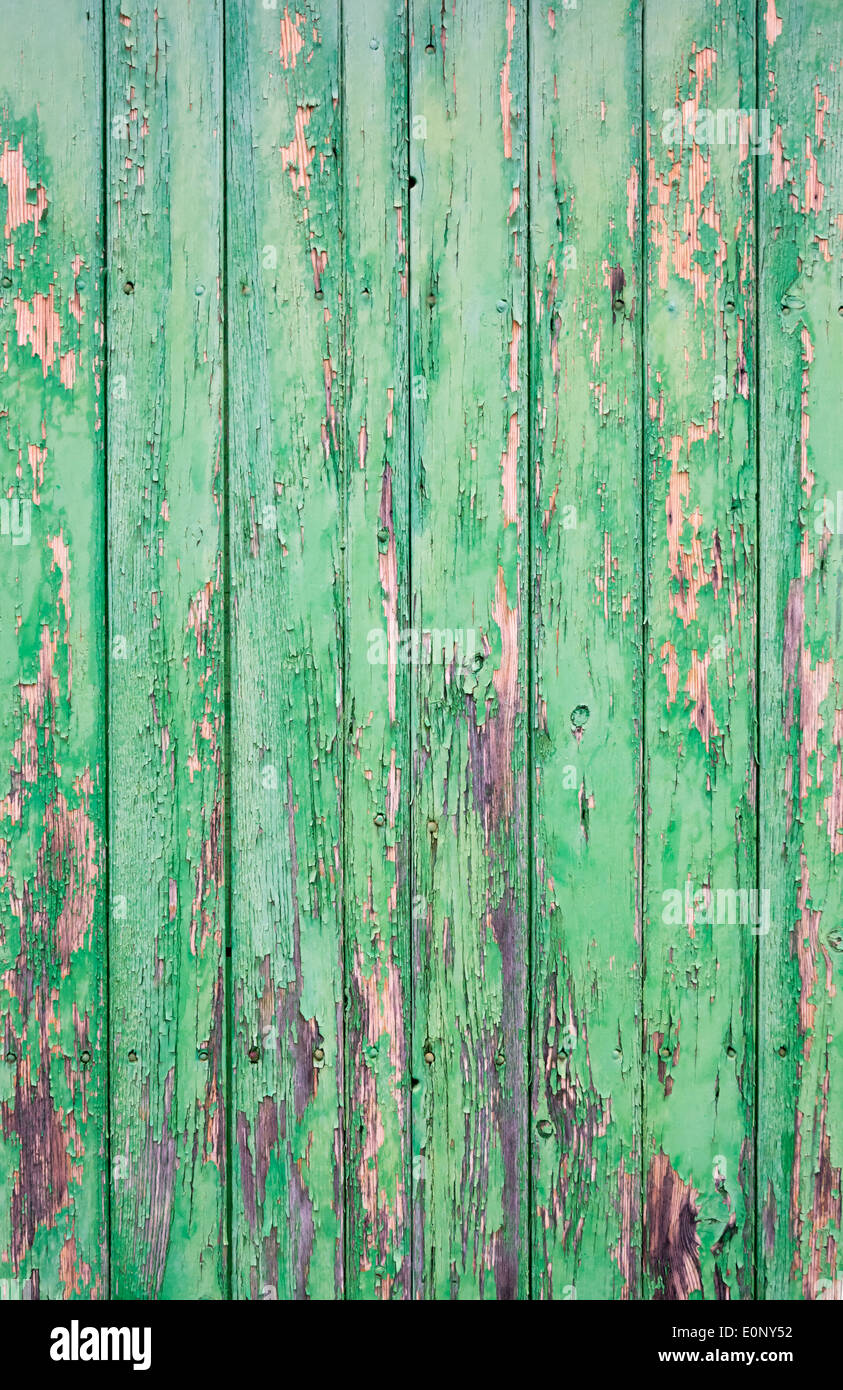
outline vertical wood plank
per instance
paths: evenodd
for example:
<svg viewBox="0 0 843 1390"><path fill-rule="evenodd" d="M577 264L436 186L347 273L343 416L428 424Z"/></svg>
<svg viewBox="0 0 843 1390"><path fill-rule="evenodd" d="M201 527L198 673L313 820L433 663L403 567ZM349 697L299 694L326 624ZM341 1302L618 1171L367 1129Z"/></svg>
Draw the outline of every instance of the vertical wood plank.
<svg viewBox="0 0 843 1390"><path fill-rule="evenodd" d="M341 201L338 4L302 2L293 7L238 0L227 6L228 222L232 704L233 1292L243 1298L330 1298L343 1292L343 999L341 774L343 761L342 650L341 310L342 256L338 219Z"/></svg>
<svg viewBox="0 0 843 1390"><path fill-rule="evenodd" d="M532 1049L533 1297L627 1299L640 1293L640 1070L641 1066L640 795L642 722L641 439L641 7L619 0L568 8L534 1L530 15L530 140L531 400L533 441L534 820L533 1035Z"/></svg>
<svg viewBox="0 0 843 1390"><path fill-rule="evenodd" d="M414 1257L416 1294L432 1298L522 1298L526 1294L529 1257L527 1226L526 950L528 931L527 698L526 304L526 6L523 0L460 0L448 7L412 0L410 81L411 235L410 300L412 339L411 444L412 632L406 648L414 687L413 848L414 983L413 1028Z"/></svg>
<svg viewBox="0 0 843 1390"><path fill-rule="evenodd" d="M0 461L0 666L3 692L0 737L7 768L0 798L0 1299L89 1299L107 1294L106 1197L107 1024L104 994L104 687L102 329L101 215L102 12L98 3L67 3L46 17L43 8L11 0L4 6L0 74L0 205L5 243L0 278L0 421L3 427Z"/></svg>
<svg viewBox="0 0 843 1390"><path fill-rule="evenodd" d="M754 968L757 936L763 928L756 888L756 563L753 220L756 165L754 7L745 0L694 0L682 5L656 0L645 13L646 218L645 239L647 265L645 434L647 615L646 692L645 1069L645 1296L663 1299L752 1297L753 1291Z"/></svg>
<svg viewBox="0 0 843 1390"><path fill-rule="evenodd" d="M409 667L405 659L409 614L408 296L407 9L393 0L361 0L344 8L344 147L343 163L346 306L346 684L345 940L347 995L347 1186L348 1296L407 1298L410 1292L409 1022L411 995L409 923Z"/></svg>
<svg viewBox="0 0 843 1390"><path fill-rule="evenodd" d="M111 1125L113 1296L211 1299L224 1295L225 1141L223 638L221 239L221 6L218 0L193 0L189 7L164 0L106 0L109 394L108 398L109 652Z"/></svg>
<svg viewBox="0 0 843 1390"><path fill-rule="evenodd" d="M761 167L761 328L760 437L762 538L762 881L769 893L771 930L761 941L759 1069L759 1297L841 1299L841 1168L843 1164L843 997L841 971L843 888L843 699L840 691L843 507L839 458L843 305L843 9L828 0L769 0L763 13L761 76L770 149Z"/></svg>

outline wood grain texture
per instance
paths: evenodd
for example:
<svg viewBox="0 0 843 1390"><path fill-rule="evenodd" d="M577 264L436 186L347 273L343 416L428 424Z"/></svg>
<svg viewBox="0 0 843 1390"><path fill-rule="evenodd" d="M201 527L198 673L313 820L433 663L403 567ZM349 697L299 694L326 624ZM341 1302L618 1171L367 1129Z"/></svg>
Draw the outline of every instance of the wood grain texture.
<svg viewBox="0 0 843 1390"><path fill-rule="evenodd" d="M644 1295L660 1299L752 1297L754 1256L754 973L759 924L756 882L757 708L757 573L754 372L755 297L753 232L756 159L750 122L755 103L754 6L743 0L696 0L680 6L659 0L646 6L644 43L646 146L645 484L647 601L645 778L644 993L645 1180Z"/></svg>
<svg viewBox="0 0 843 1390"><path fill-rule="evenodd" d="M533 612L535 728L533 737L534 861L532 1124L534 1296L540 1298L635 1298L640 1292L640 1126L641 940L639 907L642 719L641 438L641 166L640 7L618 1L568 10L535 3L530 12L530 153L531 341Z"/></svg>
<svg viewBox="0 0 843 1390"><path fill-rule="evenodd" d="M112 1292L116 1297L217 1298L225 1294L225 1137L223 643L221 210L222 206L222 36L220 0L193 0L189 8L162 0L108 0L106 11L108 296L109 753L110 887L109 973L111 1033Z"/></svg>
<svg viewBox="0 0 843 1390"><path fill-rule="evenodd" d="M524 1298L528 1281L526 1056L528 647L526 456L528 417L526 389L526 4L461 0L448 9L415 0L411 5L410 105L411 219L410 300L412 356L411 457L413 756L413 1096L415 1293L428 1298Z"/></svg>
<svg viewBox="0 0 843 1390"><path fill-rule="evenodd" d="M275 9L239 0L227 7L230 546L232 637L232 997L233 1292L238 1298L328 1298L341 1295L344 1288L342 824L343 711L342 402L342 251L338 222L341 200L338 7L335 3Z"/></svg>
<svg viewBox="0 0 843 1390"><path fill-rule="evenodd" d="M101 181L101 11L97 4L68 3L55 12L47 29L36 7L13 0L4 5L0 59L0 201L4 246L0 279L0 587L4 596L0 611L0 742L6 770L0 792L0 1298L90 1299L107 1291L106 1077L103 685L104 681L103 510Z"/></svg>
<svg viewBox="0 0 843 1390"><path fill-rule="evenodd" d="M843 9L827 0L806 4L769 0L764 15L760 66L770 147L761 165L761 333L760 431L762 544L762 881L770 896L771 930L761 941L759 1072L759 1296L770 1298L843 1298L840 1257L843 1148L841 949L843 818L843 700L841 696L843 480L839 464L843 338L843 82Z"/></svg>
<svg viewBox="0 0 843 1390"><path fill-rule="evenodd" d="M390 0L364 0L343 12L344 115L343 210L345 265L345 630L345 958L347 1011L347 1145L346 1196L349 1297L406 1298L410 1290L410 1076L409 1072L410 966L409 785L410 781L409 550L408 209L407 130L407 8Z"/></svg>
<svg viewBox="0 0 843 1390"><path fill-rule="evenodd" d="M482 1300L841 1299L843 755L843 481L837 463L843 353L843 11L838 0L62 0L4 0L0 57L0 422L0 733L9 768L0 803L0 1299Z"/></svg>

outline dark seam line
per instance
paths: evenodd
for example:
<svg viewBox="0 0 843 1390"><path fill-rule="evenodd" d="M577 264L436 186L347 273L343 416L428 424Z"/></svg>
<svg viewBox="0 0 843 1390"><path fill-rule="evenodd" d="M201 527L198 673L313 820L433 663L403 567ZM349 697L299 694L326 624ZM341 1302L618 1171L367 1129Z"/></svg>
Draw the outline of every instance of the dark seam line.
<svg viewBox="0 0 843 1390"><path fill-rule="evenodd" d="M408 1038L409 1130L410 1134L408 1188L410 1278L409 1283L410 1302L421 1292L416 1288L415 1201L414 1159L415 1155L415 1112L412 1079L415 1062L415 931L414 924L415 880L414 803L415 795L414 772L415 768L414 703L416 694L412 663L408 663L408 716L409 790L407 836L409 935L408 963L410 972ZM407 373L406 390L407 558L408 617L411 629L414 625L413 554L414 514L413 499L413 402L412 237L412 201L409 181L411 170L411 114L412 71L411 66L412 0L405 0L405 73L407 192L406 280L407 286L406 327L406 359Z"/></svg>
<svg viewBox="0 0 843 1390"><path fill-rule="evenodd" d="M641 369L639 415L640 421L641 515L640 527L641 571L641 695L639 854L639 979L640 1021L639 1143L640 1149L639 1180L639 1227L640 1231L639 1296L643 1298L646 1263L646 1019L644 989L646 969L645 934L646 913L648 778L647 713L648 563L647 538L648 503L646 429L647 373L647 278L646 223L647 200L646 99L646 0L642 0L640 15L640 85L641 97L639 201L639 246L641 318L640 345Z"/></svg>
<svg viewBox="0 0 843 1390"><path fill-rule="evenodd" d="M348 1015L350 1005L346 923L346 877L348 870L348 827L345 813L348 763L349 711L345 703L348 690L348 626L349 572L348 541L348 482L346 464L347 412L350 398L347 347L349 309L347 290L348 279L347 268L348 246L345 236L347 221L347 191L344 178L346 125L345 118L345 17L343 0L338 0L338 49L339 131L337 159L339 241L341 249L339 275L340 402L338 482L340 492L338 521L340 537L340 624L341 658L340 841L343 849L339 891L341 986L340 1035L338 1040L342 1061L341 1074L342 1142L340 1146L340 1189L344 1195L342 1211L337 1214L341 1227L342 1269L341 1298L348 1298L348 1273L350 1266L349 1178L350 1122L350 1060L347 1047Z"/></svg>
<svg viewBox="0 0 843 1390"><path fill-rule="evenodd" d="M225 1284L227 1300L232 1301L234 1292L233 1167L233 1030L232 805L231 607L231 529L229 375L228 212L228 162L227 41L226 4L221 0L221 123L223 134L221 156L222 195L221 240L221 267L223 331L222 338L223 372L222 407L223 483L223 710L224 728L223 751L223 784L224 806L223 847L225 884L224 905L225 918L224 995L225 1101L224 1125L225 1131Z"/></svg>
<svg viewBox="0 0 843 1390"><path fill-rule="evenodd" d="M754 313L754 352L753 385L755 400L750 423L755 433L755 674L755 776L755 901L761 902L761 858L764 847L761 832L761 764L764 741L762 737L761 664L761 607L763 591L761 581L761 282L761 184L758 174L759 154L750 165L754 200L753 221L754 243L753 249ZM754 1222L753 1261L753 1293L755 1298L761 1298L761 1192L759 1187L758 1148L760 1141L761 1055L761 955L763 938L761 934L755 937L753 1030L754 1036L753 1157L753 1210ZM755 132L760 129L761 77L761 25L760 0L755 0L754 58L755 62Z"/></svg>
<svg viewBox="0 0 843 1390"><path fill-rule="evenodd" d="M109 365L108 314L109 281L108 270L108 184L110 172L108 154L108 85L106 0L101 0L101 37L102 50L101 143L102 189L101 208L102 246L100 307L103 329L103 440L102 455L103 507L102 516L104 613L103 692L104 735L102 748L104 763L103 877L105 898L104 919L105 1021L106 1047L105 1072L106 1105L105 1148L106 1159L105 1190L107 1253L106 1279L109 1297L113 1297L112 1258L111 1046L112 1042L111 1015L110 941L111 923L110 890L111 801L110 794L110 664L111 640L109 490L108 484L109 432L108 408L110 371Z"/></svg>
<svg viewBox="0 0 843 1390"><path fill-rule="evenodd" d="M526 472L527 619L526 634L527 723L526 732L527 795L527 851L529 858L527 890L526 993L525 1010L527 1075L526 1080L527 1298L533 1300L533 1167L532 1086L534 1054L533 964L535 849L533 836L535 781L534 773L535 691L533 586L535 578L532 515L534 500L532 478L534 412L533 400L532 345L533 340L532 265L532 219L531 92L530 3L526 8L525 37L525 95L526 217L525 221L526 263L526 397L527 413Z"/></svg>

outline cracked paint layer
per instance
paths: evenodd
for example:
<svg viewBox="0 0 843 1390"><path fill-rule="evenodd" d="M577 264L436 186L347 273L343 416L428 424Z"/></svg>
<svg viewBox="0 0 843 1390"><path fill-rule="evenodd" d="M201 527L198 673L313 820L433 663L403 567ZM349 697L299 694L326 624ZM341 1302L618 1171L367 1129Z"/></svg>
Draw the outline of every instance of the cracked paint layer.
<svg viewBox="0 0 843 1390"><path fill-rule="evenodd" d="M765 1179L759 1195L759 1227L764 1231L759 1298L839 1299L843 1144L840 1093L843 1057L840 975L841 855L841 738L843 710L840 682L841 530L839 448L840 277L843 266L843 140L840 55L843 48L843 12L826 0L805 7L790 0L769 0L762 56L772 143L770 158L760 166L761 228L765 250L761 288L765 350L761 378L762 575L762 745L767 776L762 782L762 864L770 894L771 931L761 942L759 1165Z"/></svg>
<svg viewBox="0 0 843 1390"><path fill-rule="evenodd" d="M256 9L250 0L226 5L230 110L227 207L238 236L229 242L229 410L231 590L232 971L233 1171L232 1289L236 1298L273 1299L341 1297L345 1287L342 773L344 730L355 714L365 723L369 711L343 712L343 510L341 447L345 430L340 217L339 4ZM360 916L349 922L348 960L354 969L356 939L368 941L354 1016L355 1038L381 1037L380 1010L391 1019L396 1009L388 947L382 956ZM363 1211L365 1279L371 1292L378 1280L374 1247L389 1240L401 1199L384 1166L385 1196L367 1170L378 1148L377 1130L364 1134L348 1161L367 1166L355 1211ZM388 403L380 390L348 437L355 465L380 490L384 459L377 454ZM371 1089L362 1074L353 1109L378 1124ZM383 1060L385 1089L392 1085L388 1041ZM387 906L380 888L378 910L388 932ZM379 524L368 536L377 564ZM388 1280L394 1277L396 1254L385 1255ZM372 444L360 443L362 423Z"/></svg>
<svg viewBox="0 0 843 1390"><path fill-rule="evenodd" d="M843 850L843 704L839 689L843 503L839 482L841 12L838 0L700 0L648 7L642 70L642 0L541 5L537 0L359 1L203 0L62 6L48 30L8 0L0 69L0 463L0 663L7 681L0 727L8 764L0 796L0 1298L486 1299L828 1299L840 1296L840 857ZM110 863L104 862L105 766L110 766Z"/></svg>
<svg viewBox="0 0 843 1390"><path fill-rule="evenodd" d="M412 983L409 961L411 912L409 846L410 735L409 712L411 670L400 637L410 628L407 280L408 248L402 229L408 221L406 18L389 0L366 0L358 12L344 14L346 63L359 77L346 87L346 143L343 171L346 283L346 439L357 440L355 464L345 475L345 684L346 730L344 839L346 1024L346 1148L347 1294L353 1298L405 1299L411 1297L410 1228L411 1165L409 1024Z"/></svg>
<svg viewBox="0 0 843 1390"><path fill-rule="evenodd" d="M554 16L550 26L532 24L530 106L533 341L531 404L535 464L533 584L534 700L533 1036L531 1122L533 1297L544 1299L633 1299L640 1293L640 1105L633 1078L640 1076L640 926L636 893L640 868L641 668L642 620L639 424L641 404L640 13L619 0L602 7L600 52L594 51L594 12L587 7ZM576 65L578 83L567 80L570 65ZM594 179L595 157L606 174Z"/></svg>
<svg viewBox="0 0 843 1390"><path fill-rule="evenodd" d="M0 665L4 685L0 737L5 763L0 789L0 1287L3 1300L101 1298L108 1289L107 1217L104 806L102 597L96 585L104 563L101 518L103 499L99 237L101 127L97 89L102 61L99 8L92 5L89 19L70 9L55 13L47 32L30 6L11 2L4 14L4 44L0 61L0 220L5 244L0 281L0 581L4 598L0 619ZM89 190L85 203L78 196L80 182Z"/></svg>
<svg viewBox="0 0 843 1390"><path fill-rule="evenodd" d="M440 26L432 27L428 7L411 0L410 121L423 112L427 138L411 141L410 278L412 457L412 622L423 658L413 669L413 1034L412 1043L414 1295L427 1298L524 1298L527 1280L526 917L527 572L525 391L526 309L526 3L489 6L475 0L442 11ZM463 351L467 332L480 350Z"/></svg>
<svg viewBox="0 0 843 1390"><path fill-rule="evenodd" d="M645 222L646 292L644 445L647 603L644 908L644 1162L648 1177L644 1224L644 1295L659 1299L752 1297L754 1288L754 1203L753 1176L756 923L738 916L719 921L718 903L744 901L755 883L757 727L756 612L757 556L753 365L755 306L753 227L758 165L749 138L749 114L755 107L755 7L746 0L696 1L661 11L646 32ZM686 901L685 915L670 911L670 901Z"/></svg>
<svg viewBox="0 0 843 1390"><path fill-rule="evenodd" d="M112 1294L118 1298L219 1298L226 1294L225 1207L225 947L222 384L221 241L221 6L218 0L200 0L183 13L145 0L121 0L121 11L107 14L108 166L108 321L109 589L110 949L112 1229Z"/></svg>

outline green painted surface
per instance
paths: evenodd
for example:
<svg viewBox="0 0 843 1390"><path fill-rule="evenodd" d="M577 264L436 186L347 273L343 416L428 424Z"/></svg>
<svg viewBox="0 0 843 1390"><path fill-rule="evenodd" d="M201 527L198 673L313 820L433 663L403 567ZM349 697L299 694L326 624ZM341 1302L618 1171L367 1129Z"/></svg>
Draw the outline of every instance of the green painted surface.
<svg viewBox="0 0 843 1390"><path fill-rule="evenodd" d="M621 1L603 5L599 27L587 7L549 15L546 4L532 6L530 21L531 286L535 308L531 365L535 492L532 499L534 667L534 890L532 1119L534 1296L542 1298L635 1298L640 1292L640 1110L641 940L639 908L642 637L640 416L642 290L639 192L641 177L640 7ZM574 85L565 77L572 63L581 77ZM609 176L595 179L596 162Z"/></svg>
<svg viewBox="0 0 843 1390"><path fill-rule="evenodd" d="M526 17L524 6L468 0L448 16L417 0L411 4L410 119L410 222L412 642L409 655L413 693L413 1101L415 1294L426 1297L524 1297L527 1289L527 1112L526 963L528 936L527 440Z"/></svg>
<svg viewBox="0 0 843 1390"><path fill-rule="evenodd" d="M36 6L11 2L4 6L0 58L0 212L4 241L0 286L0 661L3 694L0 728L5 771L0 791L0 1295L3 1299L96 1297L107 1289L106 1074L104 856L105 767L103 730L104 598L101 210L101 7L68 5L54 12L46 32Z"/></svg>
<svg viewBox="0 0 843 1390"><path fill-rule="evenodd" d="M292 14L239 0L227 6L228 149L229 455L232 700L232 1068L233 1293L240 1298L332 1297L344 1289L343 1115L342 770L343 766L342 639L343 556L341 467L343 334L341 316L342 252L337 228L341 197L338 6L303 4Z"/></svg>
<svg viewBox="0 0 843 1390"><path fill-rule="evenodd" d="M345 14L343 212L345 243L345 460L346 517L345 584L345 970L347 1009L347 1180L348 1296L402 1298L410 1293L409 1005L411 996L409 835L410 733L409 504L407 62L407 12L391 0L367 0Z"/></svg>
<svg viewBox="0 0 843 1390"><path fill-rule="evenodd" d="M772 929L761 941L759 1074L759 1295L771 1298L843 1298L839 1261L843 1151L841 951L843 820L843 699L840 692L843 504L843 477L839 463L843 337L843 147L841 66L843 10L827 0L805 6L784 0L769 9L759 41L771 146L760 183L762 251L760 289L764 348L760 386L762 514L761 675L762 745L761 777L762 881L769 894Z"/></svg>
<svg viewBox="0 0 843 1390"><path fill-rule="evenodd" d="M106 11L108 352L107 421L108 480L109 730L112 1290L117 1297L212 1298L224 1295L225 1024L224 1001L223 711L221 170L221 7L217 0L157 8L154 0L109 0Z"/></svg>
<svg viewBox="0 0 843 1390"><path fill-rule="evenodd" d="M755 157L740 118L718 125L721 115L755 107L753 12L745 0L648 5L645 16L646 219L645 414L646 609L644 1015L645 1294L651 1297L745 1298L753 1293L754 964L758 927L754 914L756 817L757 570L754 414L754 218Z"/></svg>
<svg viewBox="0 0 843 1390"><path fill-rule="evenodd" d="M6 252L0 272L0 585L1 732L9 769L0 809L0 1298L525 1299L841 1298L840 852L843 841L843 710L838 709L843 501L834 447L840 430L842 16L834 0L455 0L445 7L422 0L127 0L6 3L0 73L0 197Z"/></svg>

